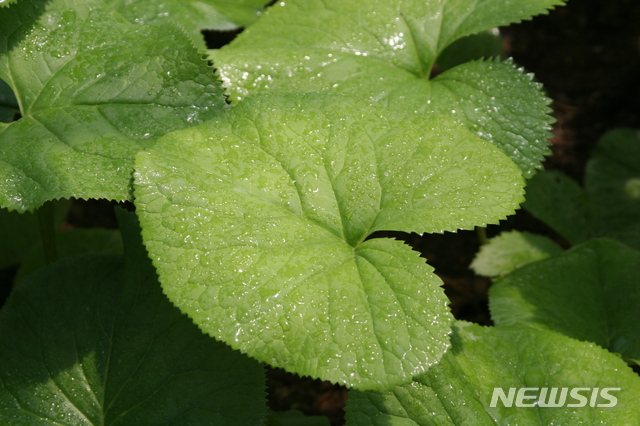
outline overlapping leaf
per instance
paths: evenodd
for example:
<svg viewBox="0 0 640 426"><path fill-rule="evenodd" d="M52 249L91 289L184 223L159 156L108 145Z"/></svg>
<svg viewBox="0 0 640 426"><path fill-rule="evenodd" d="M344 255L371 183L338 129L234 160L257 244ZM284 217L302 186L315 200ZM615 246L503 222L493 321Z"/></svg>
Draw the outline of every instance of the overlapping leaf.
<svg viewBox="0 0 640 426"><path fill-rule="evenodd" d="M138 23L163 25L167 23L178 24L187 32L198 47L205 48L200 30L229 30L248 26L260 16L266 0L172 0L168 1L150 0L141 1L135 0L109 0L109 4L125 16L128 20Z"/></svg>
<svg viewBox="0 0 640 426"><path fill-rule="evenodd" d="M592 236L591 215L588 196L584 189L576 182L562 173L555 171L544 171L537 174L527 182L526 191L527 195L522 207L541 220L573 244L582 243Z"/></svg>
<svg viewBox="0 0 640 426"><path fill-rule="evenodd" d="M30 275L14 291L0 315L0 417L5 424L82 425L139 425L148 424L181 425L260 424L266 412L263 369L259 364L202 334L194 324L167 300L161 291L155 273L140 241L139 228L132 214L120 216L125 238L125 256L91 255L66 259Z"/></svg>
<svg viewBox="0 0 640 426"><path fill-rule="evenodd" d="M452 43L463 36L529 18L563 2L559 0L527 0L521 2L417 0L401 2L382 0L364 2L353 0L292 0L274 5L262 19L221 50L211 52L214 63L232 101L239 101L248 94L267 91L338 92L367 98L412 111L448 113L462 121L471 130L497 146L517 163L525 176L531 176L548 150L546 140L549 135L548 99L540 92L540 86L509 63L481 61L464 64L429 80L431 69L438 56Z"/></svg>
<svg viewBox="0 0 640 426"><path fill-rule="evenodd" d="M614 240L599 239L588 242L560 255L525 266L495 283L490 290L490 307L493 320L499 325L527 325L555 330L571 337L596 343L629 359L640 360L640 334L637 325L640 321L638 306L640 299L640 253Z"/></svg>
<svg viewBox="0 0 640 426"><path fill-rule="evenodd" d="M492 426L497 424L529 426L588 424L627 425L636 424L640 413L637 400L640 396L640 379L616 356L589 343L580 342L554 332L510 327L485 328L467 323L457 323L452 334L452 347L438 364L409 384L384 393L351 391L346 409L348 426L446 426ZM499 388L507 395L513 387L516 392L523 388L530 388L526 395L534 399L523 400L527 404L535 403L532 407L505 406L499 398L491 408L494 388ZM594 387L598 393L604 388L615 388L607 393L616 398L614 406L600 394L591 401ZM570 392L577 388L582 388L579 392L581 398L573 398ZM560 405L555 407L543 405L550 402ZM564 401L561 395L566 388Z"/></svg>
<svg viewBox="0 0 640 426"><path fill-rule="evenodd" d="M447 347L450 317L439 280L419 256L397 240L364 240L376 230L392 230L440 232L492 222L511 213L522 199L522 180L516 166L500 152L450 119L417 115L394 115L380 107L342 96L309 94L305 95L271 95L245 100L219 119L167 135L159 146L137 156L134 193L146 243L167 295L205 331L260 360L298 373L365 388L378 388L405 381L439 359Z"/></svg>
<svg viewBox="0 0 640 426"><path fill-rule="evenodd" d="M562 248L550 239L546 237L525 232L512 231L510 232L505 232L489 240L487 244L483 245L470 266L477 274L490 277L503 276L524 265L552 256L562 253Z"/></svg>
<svg viewBox="0 0 640 426"><path fill-rule="evenodd" d="M130 198L130 183L134 154L142 148L151 146L158 137L169 131L195 124L213 115L225 103L210 71L184 33L170 26L157 27L131 24L99 0L38 0L14 4L0 13L0 77L11 86L20 104L22 119L0 129L0 206L21 211L33 210L49 199L71 197L125 199Z"/></svg>
<svg viewBox="0 0 640 426"><path fill-rule="evenodd" d="M640 249L640 135L639 129L621 128L607 133L600 140L587 166L585 178L585 188L588 194L593 218L594 233L598 236L603 236L615 238L635 248Z"/></svg>

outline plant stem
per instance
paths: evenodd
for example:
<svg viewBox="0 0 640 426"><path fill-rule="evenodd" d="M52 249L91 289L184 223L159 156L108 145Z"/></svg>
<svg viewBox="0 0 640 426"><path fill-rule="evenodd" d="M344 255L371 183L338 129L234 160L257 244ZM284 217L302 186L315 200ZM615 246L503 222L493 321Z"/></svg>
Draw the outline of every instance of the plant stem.
<svg viewBox="0 0 640 426"><path fill-rule="evenodd" d="M486 233L486 229L487 228L483 227L476 226L475 229L476 234L478 239L478 241L481 246L487 244L488 240Z"/></svg>
<svg viewBox="0 0 640 426"><path fill-rule="evenodd" d="M49 264L55 262L58 258L54 226L53 210L53 206L51 202L47 202L39 208L37 212L40 232L43 249L46 263Z"/></svg>

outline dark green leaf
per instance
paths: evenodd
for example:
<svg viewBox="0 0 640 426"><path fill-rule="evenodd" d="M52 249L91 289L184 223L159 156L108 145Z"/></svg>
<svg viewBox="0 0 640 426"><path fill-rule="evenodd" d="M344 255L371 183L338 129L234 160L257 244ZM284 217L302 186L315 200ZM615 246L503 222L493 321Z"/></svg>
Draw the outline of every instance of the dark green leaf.
<svg viewBox="0 0 640 426"><path fill-rule="evenodd" d="M614 240L603 239L591 241L576 247L562 254L521 268L495 283L490 290L490 307L493 319L497 325L528 325L555 330L571 337L596 343L627 358L640 359L640 332L638 328L640 321L640 253Z"/></svg>
<svg viewBox="0 0 640 426"><path fill-rule="evenodd" d="M13 292L0 314L0 418L8 424L81 425L259 425L265 414L264 383L263 368L255 362L206 336L163 295L150 262L139 240L139 230L134 216L126 213L119 216L125 237L125 256L90 255L68 258L40 270L26 278Z"/></svg>

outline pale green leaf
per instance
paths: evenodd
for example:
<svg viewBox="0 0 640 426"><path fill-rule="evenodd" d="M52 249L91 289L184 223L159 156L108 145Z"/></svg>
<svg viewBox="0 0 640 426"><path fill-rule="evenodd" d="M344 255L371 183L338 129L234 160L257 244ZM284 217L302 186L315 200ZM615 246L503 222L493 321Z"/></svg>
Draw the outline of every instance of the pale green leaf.
<svg viewBox="0 0 640 426"><path fill-rule="evenodd" d="M489 240L488 243L482 246L470 266L477 274L490 277L496 277L505 275L527 264L532 263L545 258L562 253L562 248L550 239L546 237L525 232L513 231L505 232Z"/></svg>
<svg viewBox="0 0 640 426"><path fill-rule="evenodd" d="M376 230L392 230L442 232L496 221L513 211L521 201L522 180L516 166L491 145L466 130L458 123L445 117L393 114L383 108L342 96L311 94L303 95L266 95L246 100L216 120L166 136L159 146L138 155L134 182L137 211L142 223L144 239L168 296L206 332L264 362L301 374L363 388L378 388L405 381L437 361L446 348L451 317L438 279L417 253L396 240L364 240Z"/></svg>
<svg viewBox="0 0 640 426"><path fill-rule="evenodd" d="M164 25L168 23L180 25L189 35L197 47L204 49L205 45L200 30L230 30L248 26L256 20L262 13L266 0L171 0L167 1L153 0L107 0L111 5L130 21L145 24Z"/></svg>
<svg viewBox="0 0 640 426"><path fill-rule="evenodd" d="M441 52L454 41L464 36L531 17L563 2L556 0L532 0L517 2L480 1L470 4L465 0L447 1L442 0L397 2L386 0L364 2L353 0L291 0L274 5L263 18L228 45L210 54L233 103L251 94L268 91L291 92L337 92L366 98L413 111L429 112L433 111L444 112L462 120L471 130L497 146L517 163L525 176L531 176L547 151L550 124L548 100L541 92L539 84L533 83L530 75L523 74L510 64L479 61L448 71L429 81L432 66Z"/></svg>
<svg viewBox="0 0 640 426"><path fill-rule="evenodd" d="M640 378L616 356L592 344L578 341L550 331L524 329L516 327L486 327L460 322L455 324L452 336L452 347L437 364L426 373L415 378L413 382L384 393L355 391L350 391L346 410L348 426L483 426L506 425L535 426L587 424L624 425L636 425L640 412L637 401L640 396ZM533 396L533 400L524 400L528 404L540 401L548 402L556 387L554 402L562 402L562 388L567 389L564 403L559 407L544 407L539 403L532 407L507 407L499 400L491 407L494 388L501 388L507 395L510 388L530 388L526 395ZM614 407L597 407L609 403L601 394L594 399L595 406L591 406L592 388L617 388L607 393L617 399ZM570 392L577 388L587 388L580 391L583 400L573 398ZM567 405L581 403L585 406L571 407Z"/></svg>
<svg viewBox="0 0 640 426"><path fill-rule="evenodd" d="M15 289L0 314L0 418L8 424L71 425L247 425L260 424L266 412L263 368L257 363L206 336L162 294L155 273L140 241L139 228L132 214L119 216L125 239L125 256L87 255L68 258L38 271L28 277Z"/></svg>
<svg viewBox="0 0 640 426"><path fill-rule="evenodd" d="M588 194L576 182L560 172L554 171L542 171L527 181L526 192L526 199L522 207L536 217L544 222L574 245L586 241L591 235L591 221Z"/></svg>
<svg viewBox="0 0 640 426"><path fill-rule="evenodd" d="M0 14L0 77L11 86L21 107L22 118L5 128L0 135L0 205L21 211L33 210L47 200L57 198L107 198L121 200L129 199L133 157L140 149L151 146L158 137L169 131L192 125L212 116L224 105L219 88L210 70L184 34L171 26L156 27L131 24L98 0L53 0L18 3Z"/></svg>
<svg viewBox="0 0 640 426"><path fill-rule="evenodd" d="M590 206L593 213L593 227L596 235L615 238L635 248L640 250L640 130L625 128L612 130L603 136L594 150L591 158L588 163L585 178L585 187L590 199Z"/></svg>
<svg viewBox="0 0 640 426"><path fill-rule="evenodd" d="M638 328L640 313L637 306L640 299L640 253L614 240L597 239L576 247L560 255L528 265L497 281L490 289L490 307L493 320L497 325L528 325L551 329L577 339L592 341L613 352L620 353L626 358L640 358L640 332Z"/></svg>

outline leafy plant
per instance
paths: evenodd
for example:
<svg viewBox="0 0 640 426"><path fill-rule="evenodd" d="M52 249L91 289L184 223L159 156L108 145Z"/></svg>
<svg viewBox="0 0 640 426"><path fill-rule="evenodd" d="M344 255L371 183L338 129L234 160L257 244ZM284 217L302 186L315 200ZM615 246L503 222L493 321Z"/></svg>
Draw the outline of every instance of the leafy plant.
<svg viewBox="0 0 640 426"><path fill-rule="evenodd" d="M533 176L548 148L549 109L539 84L508 61L481 59L452 66L463 55L447 48L494 27L529 18L563 2L556 0L529 0L515 3L451 1L376 2L296 0L275 4L231 44L208 54L218 75L205 63L200 28L226 29L249 25L261 14L261 2L211 0L204 2L21 0L0 9L0 130L0 204L7 219L26 222L6 227L32 228L36 209L43 245L26 255L34 235L8 257L5 264L22 263L19 280L0 314L0 418L12 424L294 424L296 416L276 416L266 410L261 363L354 387L348 409L348 423L460 424L479 417L484 423L517 420L527 424L588 419L625 422L637 415L638 378L615 356L593 345L509 318L510 326L487 328L453 321L439 279L417 254L399 241L378 237L377 231L443 232L494 224L514 212L523 201L524 178ZM623 387L617 409L556 410L548 417L537 411L490 409L487 395L492 386L525 385L532 380L566 386ZM117 210L124 250L120 255L113 232L55 234L52 201L76 197L134 202L136 216ZM636 359L632 324L622 320L603 345ZM563 362L579 353L585 354L584 366ZM443 73L431 76L440 57ZM534 354L526 349L533 344L544 349ZM592 340L590 334L567 335Z"/></svg>

